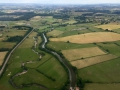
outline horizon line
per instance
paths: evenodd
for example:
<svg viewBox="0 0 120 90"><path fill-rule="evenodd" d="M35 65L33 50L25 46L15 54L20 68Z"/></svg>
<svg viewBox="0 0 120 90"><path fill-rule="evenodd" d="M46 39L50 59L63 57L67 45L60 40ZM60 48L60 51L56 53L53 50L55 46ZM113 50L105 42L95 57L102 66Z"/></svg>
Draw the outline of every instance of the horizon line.
<svg viewBox="0 0 120 90"><path fill-rule="evenodd" d="M8 2L10 3L0 3L1 4L38 4L47 5L45 4L50 5L96 5L105 4L103 5L108 4L119 5L120 3L85 3L87 4L83 3L72 3L74 4L70 3L23 3L25 2L17 3L12 3Z"/></svg>

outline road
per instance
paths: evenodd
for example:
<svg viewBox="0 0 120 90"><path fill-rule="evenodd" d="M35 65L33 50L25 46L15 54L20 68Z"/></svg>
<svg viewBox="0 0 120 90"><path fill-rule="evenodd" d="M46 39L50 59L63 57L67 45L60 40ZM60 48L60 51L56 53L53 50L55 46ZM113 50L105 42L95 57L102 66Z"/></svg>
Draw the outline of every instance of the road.
<svg viewBox="0 0 120 90"><path fill-rule="evenodd" d="M4 63L0 71L0 76L1 76L5 68L5 67L11 56L11 55L14 51L26 38L32 33L34 29L24 37L22 41L15 46L9 54Z"/></svg>
<svg viewBox="0 0 120 90"><path fill-rule="evenodd" d="M43 48L50 52L56 56L57 56L60 61L66 66L69 72L70 86L70 88L73 88L70 90L74 90L74 89L76 85L76 75L72 68L68 63L68 62L61 57L58 53L51 51L46 48L45 49L46 42L47 44L47 39L44 33L43 32L44 41L42 45L42 49Z"/></svg>

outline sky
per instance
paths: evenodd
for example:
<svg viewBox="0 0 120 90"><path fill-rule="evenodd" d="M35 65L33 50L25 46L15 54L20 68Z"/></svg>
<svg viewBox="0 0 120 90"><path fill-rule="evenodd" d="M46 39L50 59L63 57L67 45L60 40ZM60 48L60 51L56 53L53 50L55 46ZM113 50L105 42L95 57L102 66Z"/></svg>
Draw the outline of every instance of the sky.
<svg viewBox="0 0 120 90"><path fill-rule="evenodd" d="M0 3L32 3L45 4L96 4L109 3L116 3L114 4L119 3L120 3L120 0L0 0Z"/></svg>

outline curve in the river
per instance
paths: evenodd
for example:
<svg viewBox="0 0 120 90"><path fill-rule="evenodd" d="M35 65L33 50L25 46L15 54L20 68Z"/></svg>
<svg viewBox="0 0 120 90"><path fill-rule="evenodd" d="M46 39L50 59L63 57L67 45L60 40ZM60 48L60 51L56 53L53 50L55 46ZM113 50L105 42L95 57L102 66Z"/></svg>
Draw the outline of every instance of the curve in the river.
<svg viewBox="0 0 120 90"><path fill-rule="evenodd" d="M60 61L61 62L66 66L69 72L70 84L70 88L74 89L76 85L76 75L72 68L68 63L66 60L65 60L57 53L48 49L45 47L47 42L48 42L48 41L44 33L42 33L44 40L43 45L42 43L42 48L45 49L50 52L56 56L57 56Z"/></svg>

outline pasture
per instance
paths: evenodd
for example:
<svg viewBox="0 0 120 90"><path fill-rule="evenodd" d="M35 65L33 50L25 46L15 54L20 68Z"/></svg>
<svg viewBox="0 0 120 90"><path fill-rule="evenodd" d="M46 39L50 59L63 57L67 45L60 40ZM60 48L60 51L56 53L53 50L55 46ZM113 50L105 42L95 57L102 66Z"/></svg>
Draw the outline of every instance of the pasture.
<svg viewBox="0 0 120 90"><path fill-rule="evenodd" d="M37 70L38 70L48 76L53 77L51 78L55 79L55 83L56 82L60 85L63 83L65 83L67 79L67 74L64 69L60 64L58 60L57 62L57 59L52 57L52 58L48 60L43 64L41 64L38 68L37 66ZM61 79L62 81L63 82L60 81ZM59 77L59 78L58 79L58 77Z"/></svg>
<svg viewBox="0 0 120 90"><path fill-rule="evenodd" d="M2 37L2 34L0 34L0 37Z"/></svg>
<svg viewBox="0 0 120 90"><path fill-rule="evenodd" d="M120 84L119 83L111 84L101 84L96 83L92 84L86 84L85 88L83 89L86 90L120 90Z"/></svg>
<svg viewBox="0 0 120 90"><path fill-rule="evenodd" d="M5 32L3 34L4 38L6 36L18 36L16 35L20 36L24 36L24 34L28 31L26 30L11 30L13 31Z"/></svg>
<svg viewBox="0 0 120 90"><path fill-rule="evenodd" d="M120 58L114 58L116 59L105 61L107 62L104 62L94 65L84 68L78 70L78 75L82 78L86 80L92 81L94 83L119 83L120 81L120 77L119 79L120 73L120 72L117 72L120 70L119 66L120 68Z"/></svg>
<svg viewBox="0 0 120 90"><path fill-rule="evenodd" d="M0 38L0 41L4 40L1 36Z"/></svg>
<svg viewBox="0 0 120 90"><path fill-rule="evenodd" d="M1 66L4 60L5 56L7 53L8 52L0 52L0 66Z"/></svg>
<svg viewBox="0 0 120 90"><path fill-rule="evenodd" d="M77 60L83 58L91 57L94 56L106 54L106 53L101 50L97 47L92 47L88 48L76 49L65 50L62 50L62 54L64 55L66 59L70 61Z"/></svg>
<svg viewBox="0 0 120 90"><path fill-rule="evenodd" d="M16 43L12 42L4 42L0 41L0 48L9 48L9 49L13 47Z"/></svg>
<svg viewBox="0 0 120 90"><path fill-rule="evenodd" d="M36 32L32 32L25 40L18 48L30 48L34 45L34 41L33 37L36 37L37 33Z"/></svg>
<svg viewBox="0 0 120 90"><path fill-rule="evenodd" d="M57 90L64 86L68 78L67 74L65 70L56 58L53 57L53 56L38 49L38 46L37 48L37 52L38 50L39 54L34 53L31 48L34 44L34 40L36 39L32 37L36 37L37 33L36 32L32 32L20 46L13 52L11 57L8 63L8 65L7 69L4 74L0 83L1 84L4 86L10 87L10 90L14 90L14 89L8 82L9 78L17 73L22 71L22 70L21 66L23 62L33 61L33 63L29 63L25 64L25 66L28 70L27 73L24 74L14 78L14 83L19 86L22 84L27 84L36 83L47 87L52 90L53 89ZM38 45L41 41L41 37L38 37ZM41 56L43 57L39 60L39 58L42 53L45 53ZM22 89L25 90L27 90L27 87L26 87ZM52 80L55 79L55 81ZM60 80L63 79L62 81ZM60 69L60 73L59 71ZM52 78L54 79L51 79Z"/></svg>
<svg viewBox="0 0 120 90"><path fill-rule="evenodd" d="M72 20L68 21L67 21L64 23L73 24L77 22L78 21Z"/></svg>
<svg viewBox="0 0 120 90"><path fill-rule="evenodd" d="M94 33L89 33L77 35L67 36L68 37L54 38L50 38L50 41L61 41L65 42L69 41L71 43L80 43L81 44L86 43L90 43L105 42L110 42L120 40L120 34L109 32L96 32Z"/></svg>
<svg viewBox="0 0 120 90"><path fill-rule="evenodd" d="M120 55L120 50L119 41L115 42L119 44L117 45L113 43L114 42L103 44L105 43L99 43L96 45L100 45L98 46L102 47L102 49L103 49L109 53L110 53L119 57Z"/></svg>
<svg viewBox="0 0 120 90"><path fill-rule="evenodd" d="M117 58L117 57L111 54L107 54L107 55L96 56L94 57L83 59L78 60L70 62L73 66L77 67L77 69L85 68L86 67L96 64L107 61L112 59Z"/></svg>
<svg viewBox="0 0 120 90"><path fill-rule="evenodd" d="M96 26L94 27L101 28L104 30L108 29L109 30L119 29L120 27L120 25L114 24L105 24L107 25L102 25Z"/></svg>
<svg viewBox="0 0 120 90"><path fill-rule="evenodd" d="M15 84L19 86L24 83L25 84L36 83L42 85L44 85L49 88L53 86L55 87L55 86L52 80L46 77L42 74L33 69L29 69L28 72L20 76L14 78L14 82L17 83Z"/></svg>
<svg viewBox="0 0 120 90"><path fill-rule="evenodd" d="M90 33L91 31L87 29L83 30L76 30L66 31L65 29L64 33L61 34L57 37L62 37L74 35L78 35L86 33Z"/></svg>
<svg viewBox="0 0 120 90"><path fill-rule="evenodd" d="M47 36L51 37L49 36L55 37L60 35L64 32L63 31L55 30L52 31L47 33Z"/></svg>
<svg viewBox="0 0 120 90"><path fill-rule="evenodd" d="M41 51L39 51L45 54L46 55L42 56L42 58L39 62L35 63L29 63L25 65L27 68L36 68L40 66L46 62L53 57L52 56L52 55L49 54Z"/></svg>
<svg viewBox="0 0 120 90"><path fill-rule="evenodd" d="M18 22L14 24L18 25L25 25L27 23L23 22Z"/></svg>
<svg viewBox="0 0 120 90"><path fill-rule="evenodd" d="M91 47L95 47L95 45L93 44L78 44L74 43L60 42L49 42L48 44L47 42L47 47L48 47L56 51L67 50L72 49L85 48Z"/></svg>

